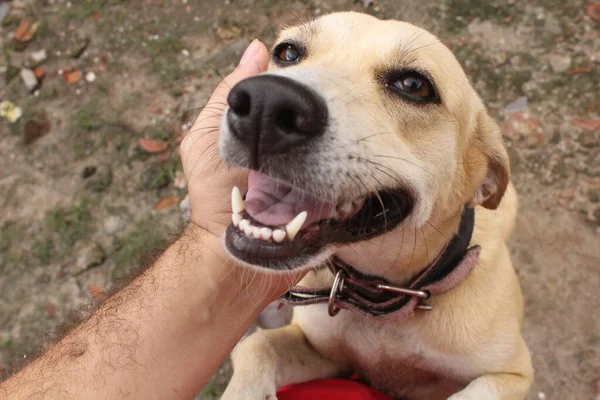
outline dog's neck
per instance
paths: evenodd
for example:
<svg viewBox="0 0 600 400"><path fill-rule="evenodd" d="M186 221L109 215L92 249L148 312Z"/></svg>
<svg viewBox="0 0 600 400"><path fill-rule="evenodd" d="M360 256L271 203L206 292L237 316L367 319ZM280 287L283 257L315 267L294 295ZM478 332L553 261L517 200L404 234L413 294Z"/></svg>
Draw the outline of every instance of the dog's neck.
<svg viewBox="0 0 600 400"><path fill-rule="evenodd" d="M362 273L380 277L391 283L403 284L409 281L433 262L446 247L458 231L460 225L462 213L462 209L453 216L440 220L431 219L422 228L417 228L408 226L397 232L379 237L367 242L351 245L337 250L336 255Z"/></svg>

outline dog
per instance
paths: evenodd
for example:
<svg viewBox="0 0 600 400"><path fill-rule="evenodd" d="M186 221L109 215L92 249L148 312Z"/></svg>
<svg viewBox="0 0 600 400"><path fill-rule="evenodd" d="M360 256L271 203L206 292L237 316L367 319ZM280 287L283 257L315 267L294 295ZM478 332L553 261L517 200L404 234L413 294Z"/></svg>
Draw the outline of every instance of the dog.
<svg viewBox="0 0 600 400"><path fill-rule="evenodd" d="M276 329L258 331L239 344L233 355L234 373L222 399L274 400L279 387L321 378L357 375L370 385L397 399L505 400L526 398L534 376L529 351L522 337L523 299L506 243L512 231L517 210L517 195L510 179L509 161L500 132L451 51L433 35L409 23L379 19L358 12L332 13L282 31L273 49L269 72L242 81L232 88L221 127L219 145L222 158L229 164L251 169L247 190L232 189L232 222L225 235L225 247L232 258L249 267L273 271L304 270L311 271L285 298L295 306L292 324Z"/></svg>

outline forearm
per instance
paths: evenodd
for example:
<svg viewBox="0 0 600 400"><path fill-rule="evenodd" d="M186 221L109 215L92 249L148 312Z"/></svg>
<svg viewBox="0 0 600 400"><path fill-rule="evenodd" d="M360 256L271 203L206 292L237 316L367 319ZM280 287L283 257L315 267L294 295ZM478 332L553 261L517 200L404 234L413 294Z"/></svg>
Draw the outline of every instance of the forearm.
<svg viewBox="0 0 600 400"><path fill-rule="evenodd" d="M41 358L0 387L0 398L5 395L16 398L126 398L148 398L173 399L193 397L222 362L262 309L287 288L291 278L255 276L253 272L236 267L221 251L219 239L198 229L188 229L186 233L167 250L157 262L131 284L107 300L105 304L87 320ZM278 284L267 286L265 279L280 280Z"/></svg>

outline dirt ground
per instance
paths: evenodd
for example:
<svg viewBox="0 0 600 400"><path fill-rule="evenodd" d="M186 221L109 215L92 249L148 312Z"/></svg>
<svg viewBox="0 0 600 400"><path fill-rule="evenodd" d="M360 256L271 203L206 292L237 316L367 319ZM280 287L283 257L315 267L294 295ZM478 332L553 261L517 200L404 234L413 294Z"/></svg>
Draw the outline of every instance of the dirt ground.
<svg viewBox="0 0 600 400"><path fill-rule="evenodd" d="M0 28L1 60L0 101L8 100L22 108L23 116L15 124L0 120L0 375L6 377L12 359L24 360L69 311L98 298L113 280L129 272L142 252L173 236L182 221L177 203L186 193L177 154L177 142L185 122L184 111L202 106L219 79L233 68L246 45L256 37L270 44L279 27L334 10L354 9L381 17L407 20L432 31L455 52L503 130L521 200L518 226L512 244L512 256L526 296L525 336L533 354L537 377L529 399L599 399L600 369L600 151L600 4L581 0L505 0L501 1L431 0L376 1L326 0L319 1L227 0L221 2L185 0L18 0L0 2L0 12L7 3L13 7ZM28 91L20 74L26 64L34 71L31 54L46 49L45 74L40 86ZM224 367L198 398L217 399L228 376L229 368ZM19 28L25 18L31 24Z"/></svg>

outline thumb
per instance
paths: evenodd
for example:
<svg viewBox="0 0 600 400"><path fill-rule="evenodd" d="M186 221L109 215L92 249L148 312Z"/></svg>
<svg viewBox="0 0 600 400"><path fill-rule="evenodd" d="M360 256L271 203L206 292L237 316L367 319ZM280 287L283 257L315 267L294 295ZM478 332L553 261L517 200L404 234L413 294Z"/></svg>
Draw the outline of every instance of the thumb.
<svg viewBox="0 0 600 400"><path fill-rule="evenodd" d="M269 59L268 51L265 45L256 38L248 47L245 51L236 69L221 82L211 97L207 105L220 103L224 104L231 89L237 83L242 80L259 74L267 70Z"/></svg>

